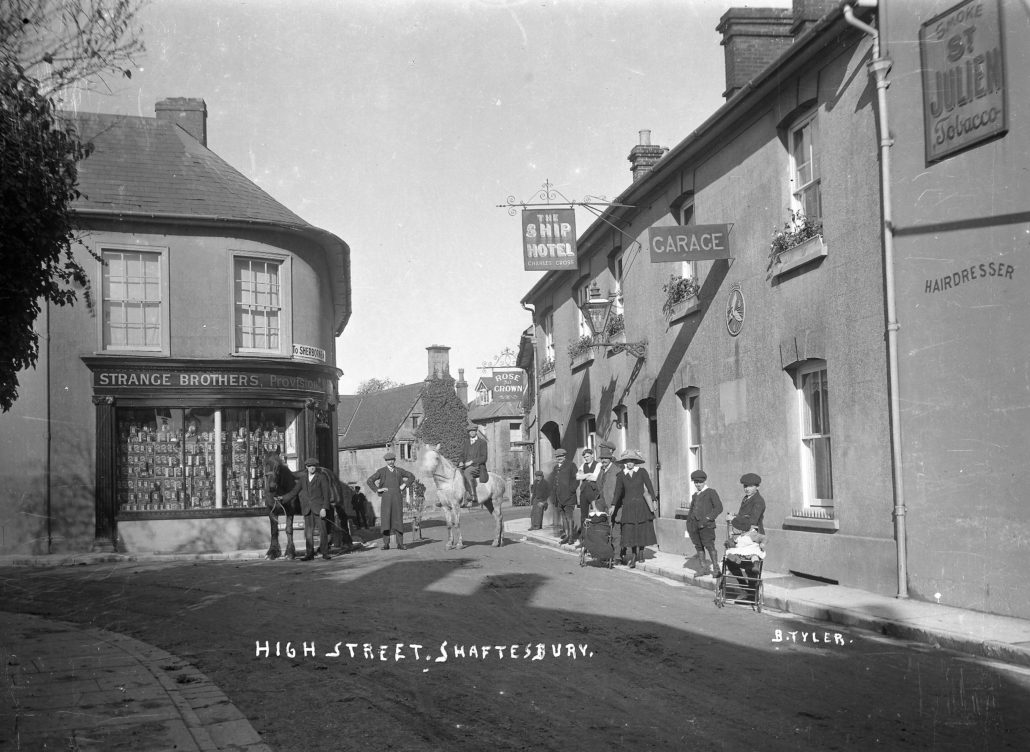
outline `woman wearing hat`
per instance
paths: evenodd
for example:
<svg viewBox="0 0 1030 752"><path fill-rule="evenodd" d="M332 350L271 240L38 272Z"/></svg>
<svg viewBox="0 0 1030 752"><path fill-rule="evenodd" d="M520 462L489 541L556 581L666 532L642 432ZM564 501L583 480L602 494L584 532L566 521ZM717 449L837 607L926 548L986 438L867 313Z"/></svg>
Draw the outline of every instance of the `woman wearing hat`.
<svg viewBox="0 0 1030 752"><path fill-rule="evenodd" d="M620 522L621 539L620 548L631 549L629 568L635 568L636 561L643 561L645 546L658 544L653 523L655 515L645 496L645 491L656 505L658 501L650 477L643 465L645 460L637 450L626 450L617 460L622 466L621 480L616 485L612 515L612 520L622 510Z"/></svg>
<svg viewBox="0 0 1030 752"><path fill-rule="evenodd" d="M760 476L754 473L746 473L740 478L745 494L734 520L743 517L749 521L749 528L752 526L757 527L759 533L765 534L763 521L766 504L758 489L761 482Z"/></svg>

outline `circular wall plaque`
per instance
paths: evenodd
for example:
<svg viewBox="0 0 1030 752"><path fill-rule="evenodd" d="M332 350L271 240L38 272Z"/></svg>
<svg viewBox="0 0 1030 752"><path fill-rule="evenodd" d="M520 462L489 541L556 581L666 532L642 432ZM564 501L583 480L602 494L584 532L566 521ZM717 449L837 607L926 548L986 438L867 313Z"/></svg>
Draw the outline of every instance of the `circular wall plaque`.
<svg viewBox="0 0 1030 752"><path fill-rule="evenodd" d="M745 300L738 285L734 285L729 294L727 302L726 313L726 323L727 329L730 335L735 337L739 334L742 328L746 314Z"/></svg>

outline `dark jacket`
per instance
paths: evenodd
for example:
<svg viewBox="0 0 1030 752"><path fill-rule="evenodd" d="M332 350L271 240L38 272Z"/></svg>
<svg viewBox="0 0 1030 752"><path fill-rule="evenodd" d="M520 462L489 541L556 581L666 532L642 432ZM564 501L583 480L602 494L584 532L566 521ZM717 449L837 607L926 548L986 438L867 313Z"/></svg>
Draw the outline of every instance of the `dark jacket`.
<svg viewBox="0 0 1030 752"><path fill-rule="evenodd" d="M531 494L532 503L547 503L551 495L551 489L550 485L546 479L542 478L532 483Z"/></svg>
<svg viewBox="0 0 1030 752"><path fill-rule="evenodd" d="M477 478L480 483L485 483L488 479L488 475L486 466L488 459L488 449L487 442L481 438L477 438L476 442L467 441L464 448L462 464L465 466L472 466L478 468L478 474Z"/></svg>
<svg viewBox="0 0 1030 752"><path fill-rule="evenodd" d="M714 489L706 487L702 491L693 493L691 507L688 518L695 520L698 527L716 528L716 519L723 509L720 497Z"/></svg>
<svg viewBox="0 0 1030 752"><path fill-rule="evenodd" d="M300 507L300 513L304 515L311 514L318 514L324 509L328 511L331 504L332 494L329 477L319 469L310 480L306 468L295 474L298 482Z"/></svg>
<svg viewBox="0 0 1030 752"><path fill-rule="evenodd" d="M745 516L749 519L750 526L757 526L760 533L765 533L764 525L763 521L766 504L760 493L756 491L754 495L750 497L745 496L737 513L734 518Z"/></svg>
<svg viewBox="0 0 1030 752"><path fill-rule="evenodd" d="M576 505L576 493L579 481L575 479L576 469L575 464L567 460L560 465L555 464L551 477L552 497L558 507Z"/></svg>

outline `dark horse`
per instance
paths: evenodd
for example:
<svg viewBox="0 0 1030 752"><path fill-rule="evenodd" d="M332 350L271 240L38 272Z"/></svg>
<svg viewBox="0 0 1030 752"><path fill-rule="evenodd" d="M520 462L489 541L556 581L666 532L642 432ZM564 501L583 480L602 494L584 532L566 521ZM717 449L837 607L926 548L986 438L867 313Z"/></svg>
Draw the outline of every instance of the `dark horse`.
<svg viewBox="0 0 1030 752"><path fill-rule="evenodd" d="M266 559L278 559L282 554L279 543L279 529L278 516L282 513L286 518L286 540L287 544L285 556L291 559L297 558L293 538L294 516L300 513L298 494L300 489L299 482L277 453L267 453L263 459L265 500L269 510L270 530L270 546L265 556Z"/></svg>

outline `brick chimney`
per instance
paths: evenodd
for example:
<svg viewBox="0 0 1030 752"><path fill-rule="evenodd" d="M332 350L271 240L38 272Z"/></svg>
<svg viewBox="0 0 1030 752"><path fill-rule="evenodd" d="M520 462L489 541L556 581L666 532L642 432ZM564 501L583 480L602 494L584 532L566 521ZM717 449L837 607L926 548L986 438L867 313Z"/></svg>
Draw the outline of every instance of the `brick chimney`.
<svg viewBox="0 0 1030 752"><path fill-rule="evenodd" d="M632 149L628 157L631 164L631 171L635 182L652 170L654 165L664 156L668 149L663 147L651 145L651 130L640 130L639 135L639 144Z"/></svg>
<svg viewBox="0 0 1030 752"><path fill-rule="evenodd" d="M428 373L427 380L438 378L449 377L449 346L433 345L426 348L428 352Z"/></svg>
<svg viewBox="0 0 1030 752"><path fill-rule="evenodd" d="M155 104L155 112L157 119L177 124L203 145L206 146L206 123L207 115L206 104L204 99L175 97L163 99Z"/></svg>
<svg viewBox="0 0 1030 752"><path fill-rule="evenodd" d="M731 8L723 14L716 29L724 37L721 43L724 47L726 86L724 97L728 100L747 83L764 70L793 43L792 29L795 22L795 10L783 8L738 8ZM796 0L796 5L804 4L802 0Z"/></svg>
<svg viewBox="0 0 1030 752"><path fill-rule="evenodd" d="M462 404L468 405L468 384L464 378L464 369L459 368L458 371L459 376L455 386L457 395Z"/></svg>
<svg viewBox="0 0 1030 752"><path fill-rule="evenodd" d="M828 13L835 10L840 4L839 0L793 0L793 18L790 32L792 36L796 38L802 35L821 18Z"/></svg>

